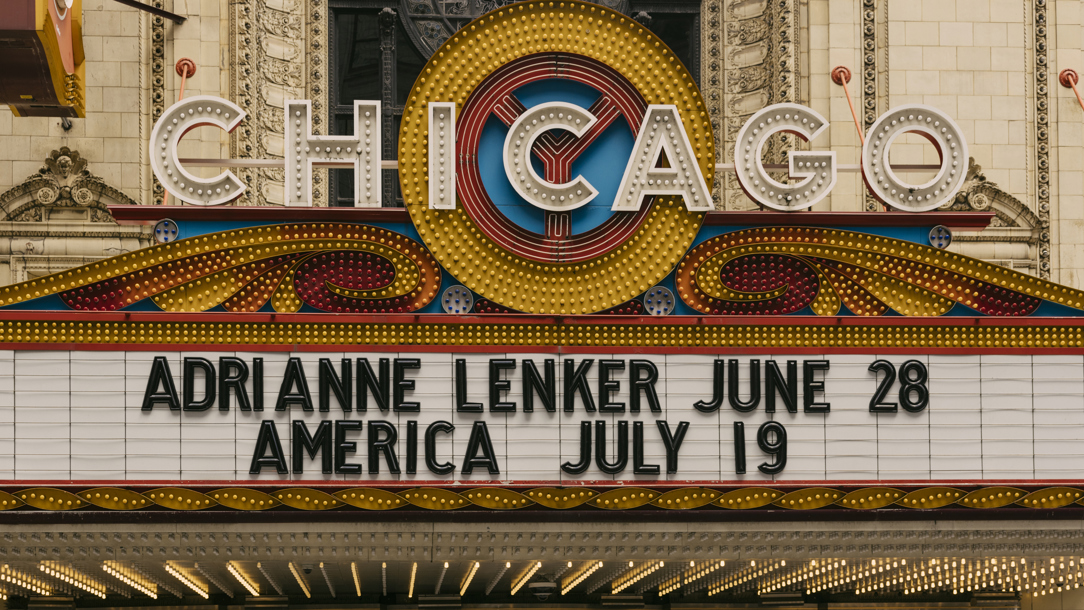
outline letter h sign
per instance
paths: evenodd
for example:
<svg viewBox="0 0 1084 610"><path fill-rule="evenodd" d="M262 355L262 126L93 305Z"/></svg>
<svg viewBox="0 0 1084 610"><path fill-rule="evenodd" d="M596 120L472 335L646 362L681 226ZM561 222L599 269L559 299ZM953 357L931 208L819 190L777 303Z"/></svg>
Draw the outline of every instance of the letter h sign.
<svg viewBox="0 0 1084 610"><path fill-rule="evenodd" d="M354 207L381 207L381 105L379 101L354 100L354 134L347 136L312 135L310 100L290 100L286 102L284 132L286 201L288 206L301 206L308 207L312 205L312 166L335 167L348 166L354 168Z"/></svg>

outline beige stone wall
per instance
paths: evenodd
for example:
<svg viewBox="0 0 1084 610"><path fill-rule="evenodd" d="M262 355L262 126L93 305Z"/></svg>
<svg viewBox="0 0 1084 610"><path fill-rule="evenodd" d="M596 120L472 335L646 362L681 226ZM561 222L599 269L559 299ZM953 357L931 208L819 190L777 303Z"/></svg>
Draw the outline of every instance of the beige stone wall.
<svg viewBox="0 0 1084 610"><path fill-rule="evenodd" d="M72 129L64 131L60 119L39 117L26 118L14 117L6 105L0 108L0 193L7 190L38 170L50 151L66 146L81 153L90 163L90 170L139 203L149 203L150 175L145 152L150 129L151 57L150 17L145 13L109 0L83 0L84 46L86 58L86 119L72 119ZM190 17L182 26L167 22L165 99L176 102L180 81L172 68L177 57L190 57L199 63L199 72L186 84L186 96L200 94L221 95L228 91L225 46L228 39L228 22L222 18L228 0L175 0L166 6ZM203 128L187 135L181 152L183 156L216 157L225 155L227 138L215 130Z"/></svg>
<svg viewBox="0 0 1084 610"><path fill-rule="evenodd" d="M877 111L912 102L934 105L957 119L968 139L971 153L989 181L1039 215L1045 196L1049 202L1049 246L1051 279L1084 287L1084 117L1071 91L1056 84L1057 71L1068 66L1084 71L1080 1L1054 0L1047 2L1046 65L1037 63L1036 3L1026 0L922 0L890 3L880 0L809 0L798 4L799 98L831 120L830 128L813 146L835 151L841 164L857 164L860 144L842 88L830 82L831 69L840 64L853 70L850 89L861 122L863 118L863 66L870 5L876 10ZM241 61L231 57L231 20L243 3L226 0L165 0L165 7L189 18L183 25L164 22L163 83L154 84L152 20L148 15L109 0L84 0L84 42L87 59L87 119L74 120L72 129L64 132L58 119L14 118L5 107L0 109L0 189L6 190L37 170L48 151L67 145L90 160L90 170L140 203L151 203L152 180L144 154L155 92L169 105L177 99L180 80L172 68L179 57L194 58L200 69L186 84L186 95L230 95L240 82ZM287 43L306 49L311 33L300 34L301 16L287 11L287 4L259 1L253 14L283 22L254 24L264 38L232 47L242 49L282 42L277 36L302 36ZM865 189L858 173L841 173L836 190L818 209L854 211L864 209ZM203 128L188 135L180 154L193 157L229 157L229 137L215 129ZM895 162L928 163L935 161L933 148L914 137L905 137L892 151ZM1049 182L1044 184L1037 118L1044 94L1049 115ZM255 108L279 102L281 86L257 87ZM745 15L736 0L727 0L720 9L732 26ZM1037 90L1036 70L1047 75L1047 93ZM203 167L199 173L212 176L219 170ZM259 119L248 119L259 132Z"/></svg>

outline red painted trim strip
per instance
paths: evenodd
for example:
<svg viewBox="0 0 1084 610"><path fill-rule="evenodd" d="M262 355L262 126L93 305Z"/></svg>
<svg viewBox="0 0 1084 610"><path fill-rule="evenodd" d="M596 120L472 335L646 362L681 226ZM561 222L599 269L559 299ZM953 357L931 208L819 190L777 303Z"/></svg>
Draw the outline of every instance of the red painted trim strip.
<svg viewBox="0 0 1084 610"><path fill-rule="evenodd" d="M979 231L987 227L994 216L994 212L927 212L923 213L893 212L876 213L856 212L789 212L767 211L713 211L706 214L704 226L822 226L849 227L932 227L936 225L943 225L953 230L970 231Z"/></svg>
<svg viewBox="0 0 1084 610"><path fill-rule="evenodd" d="M310 207L300 208L260 206L231 206L209 207L186 206L122 205L109 206L110 211L119 224L153 224L160 220L167 218L177 221L223 221L284 222L357 222L361 223L384 222L411 223L406 208L358 208L336 207Z"/></svg>
<svg viewBox="0 0 1084 610"><path fill-rule="evenodd" d="M1084 479L1065 479L915 480L805 480L763 481L713 480L659 481L643 479L621 481L605 480L562 481L546 480L504 481L482 480L423 480L401 481L315 480L298 479L264 480L93 480L0 480L0 488L46 486L55 488L97 486L149 488L167 486L218 488L226 486L240 486L252 488L272 488L301 487L324 488L363 487L405 489L421 487L438 487L460 492L473 487L526 488L549 486L569 488L586 487L617 489L628 487L679 488L699 486L732 488L737 489L759 487L776 489L807 488L812 486L852 488L861 487L921 488L930 487L992 487L996 486L1033 487L1067 486L1084 487Z"/></svg>

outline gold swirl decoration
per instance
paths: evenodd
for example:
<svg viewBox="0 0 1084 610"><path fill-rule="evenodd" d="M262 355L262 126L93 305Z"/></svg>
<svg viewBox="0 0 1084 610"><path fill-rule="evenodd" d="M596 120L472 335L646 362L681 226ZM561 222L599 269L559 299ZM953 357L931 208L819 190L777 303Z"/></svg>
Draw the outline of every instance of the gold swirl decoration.
<svg viewBox="0 0 1084 610"><path fill-rule="evenodd" d="M709 239L692 249L679 265L676 280L678 291L685 303L698 312L714 315L784 315L809 307L818 316L837 316L842 304L859 316L882 316L891 310L908 317L942 316L958 303L990 316L1028 316L1045 301L1084 310L1084 292L956 253L898 239L835 229L795 227L766 227L732 232Z"/></svg>
<svg viewBox="0 0 1084 610"><path fill-rule="evenodd" d="M422 308L437 296L442 276L435 260L420 244L400 234L373 226L329 223L310 223L263 226L208 234L143 249L0 289L0 305L12 305L50 295L58 295L67 306L78 311L113 312L148 299L167 312L200 312L219 306L230 312L254 312L271 302L276 312L299 312L303 303L320 310L338 313L407 313Z"/></svg>
<svg viewBox="0 0 1084 610"><path fill-rule="evenodd" d="M301 487L284 488L270 491L233 487L204 491L175 487L142 491L113 487L77 491L48 487L37 487L11 492L0 491L0 511L35 509L47 511L95 510L125 511L154 509L262 511L272 509L292 509L302 511L322 511L342 509L381 511L412 508L439 511L478 509L505 511L527 508L565 510L587 507L606 511L641 509L686 510L702 509L753 510L782 509L800 511L840 508L862 511L889 509L930 510L953 506L983 510L1011 506L1033 509L1056 509L1074 505L1084 506L1084 489L1061 486L1027 490L1013 487L991 486L966 489L950 487L925 487L908 491L890 487L869 487L846 490L829 487L806 487L785 491L764 487L728 488L694 487L657 489L636 487L599 488L573 487L547 487L520 489L492 486L455 491L436 487L416 488L396 491L369 487L348 488L334 491Z"/></svg>
<svg viewBox="0 0 1084 610"><path fill-rule="evenodd" d="M486 235L486 228L468 214L461 203L454 209L430 209L428 198L428 103L453 101L460 110L486 77L507 63L531 55L550 53L585 57L606 65L632 84L648 104L675 104L710 191L713 182L715 155L711 123L694 79L656 35L629 17L592 3L547 1L516 3L493 11L468 24L441 46L422 70L405 105L399 135L399 176L406 207L419 234L444 268L473 291L496 303L522 312L545 314L587 314L614 307L644 292L668 275L694 240L705 214L688 212L679 197L658 197L638 230L628 240L591 259L576 263L534 262L503 247Z"/></svg>

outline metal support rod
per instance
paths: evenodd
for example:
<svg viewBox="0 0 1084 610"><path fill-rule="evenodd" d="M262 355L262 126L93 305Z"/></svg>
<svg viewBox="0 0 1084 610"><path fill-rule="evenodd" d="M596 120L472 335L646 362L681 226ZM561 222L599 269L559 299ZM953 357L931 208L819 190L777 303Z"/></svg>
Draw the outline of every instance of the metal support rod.
<svg viewBox="0 0 1084 610"><path fill-rule="evenodd" d="M1080 106L1084 111L1084 100L1076 86L1079 81L1079 76L1075 70L1071 69L1064 69L1059 74L1059 81L1062 86L1072 89L1077 99Z"/></svg>
<svg viewBox="0 0 1084 610"><path fill-rule="evenodd" d="M230 159L196 158L180 158L179 162L189 167L256 168L285 168L285 162L281 159L252 159L248 158ZM939 170L941 166L934 164L894 164L890 166L895 172ZM837 164L837 172L848 173L856 173L861 172L861 164ZM715 172L732 172L736 171L733 163L715 164ZM397 170L398 166L397 160L381 160L381 169ZM789 164L763 164L766 170L785 170L789 169ZM327 164L322 167L348 169L353 167L352 163Z"/></svg>
<svg viewBox="0 0 1084 610"><path fill-rule="evenodd" d="M864 146L864 135L857 116L847 85L851 79L851 73L849 69L843 66L836 66L831 73L831 79L838 85L842 86L860 139L861 144Z"/></svg>
<svg viewBox="0 0 1084 610"><path fill-rule="evenodd" d="M144 11L170 20L177 24L183 24L188 18L150 5L144 4L136 0L114 0L118 3Z"/></svg>
<svg viewBox="0 0 1084 610"><path fill-rule="evenodd" d="M188 58L181 58L176 62L175 67L176 71L182 77L178 98L179 103L184 97L184 93L187 77L196 73L196 65L194 61ZM168 205L169 191L164 189L162 204L163 206Z"/></svg>

